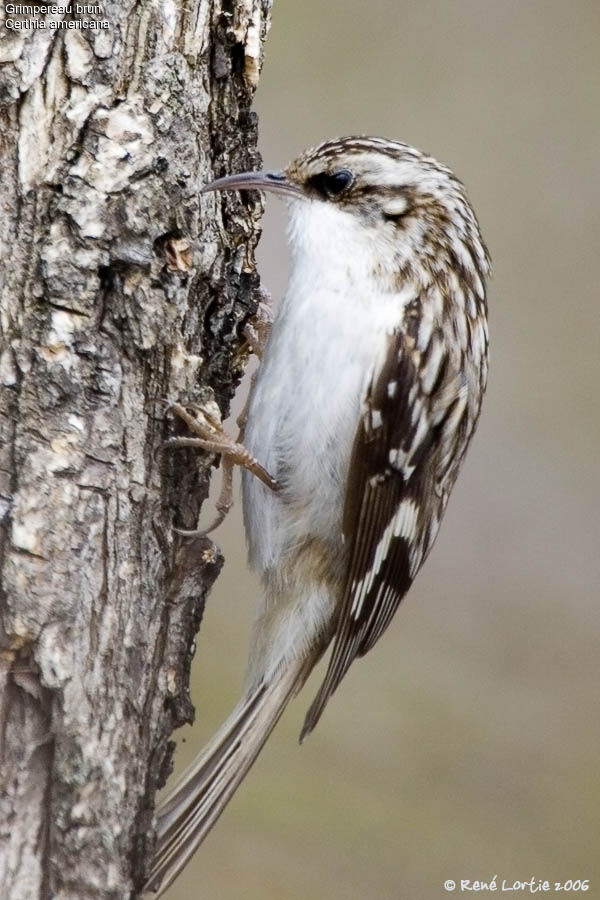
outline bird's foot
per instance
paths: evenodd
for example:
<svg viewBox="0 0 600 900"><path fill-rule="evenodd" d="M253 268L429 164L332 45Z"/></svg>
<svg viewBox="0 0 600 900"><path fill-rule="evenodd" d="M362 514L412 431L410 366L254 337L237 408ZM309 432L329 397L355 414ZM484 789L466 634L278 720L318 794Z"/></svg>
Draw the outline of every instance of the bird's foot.
<svg viewBox="0 0 600 900"><path fill-rule="evenodd" d="M193 530L174 529L179 533L186 536L197 536L207 534L217 528L225 519L233 504L233 470L236 465L249 470L269 488L274 491L279 490L280 485L266 470L241 442L233 440L225 431L219 419L205 408L194 404L182 405L174 402L169 409L188 426L194 437L177 436L167 440L164 445L167 449L190 448L197 448L220 456L222 464L222 485L216 504L217 516L208 528Z"/></svg>
<svg viewBox="0 0 600 900"><path fill-rule="evenodd" d="M270 295L265 290L261 288L259 292L260 296L255 314L249 319L244 328L243 333L249 350L261 361L265 347L270 334L273 321L273 314Z"/></svg>

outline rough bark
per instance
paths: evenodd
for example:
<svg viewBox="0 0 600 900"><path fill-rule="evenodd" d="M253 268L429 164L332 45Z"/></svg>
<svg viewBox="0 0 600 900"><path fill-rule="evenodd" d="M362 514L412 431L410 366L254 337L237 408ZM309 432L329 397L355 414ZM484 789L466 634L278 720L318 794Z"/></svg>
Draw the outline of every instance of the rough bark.
<svg viewBox="0 0 600 900"><path fill-rule="evenodd" d="M257 167L256 116L250 111L271 0L106 0L97 16L39 11L48 28L17 31L0 26L0 255L0 517L0 896L12 900L120 900L135 896L151 851L153 796L168 774L172 752L171 731L193 716L187 690L190 660L205 597L222 564L218 550L208 539L178 539L171 526L194 527L206 492L212 459L189 451L160 452L161 443L177 426L165 414L165 399L215 399L224 414L241 372L241 328L254 307L257 284L253 259L261 207L255 195L198 195L198 187L213 176ZM107 19L109 30L50 30L49 22Z"/></svg>

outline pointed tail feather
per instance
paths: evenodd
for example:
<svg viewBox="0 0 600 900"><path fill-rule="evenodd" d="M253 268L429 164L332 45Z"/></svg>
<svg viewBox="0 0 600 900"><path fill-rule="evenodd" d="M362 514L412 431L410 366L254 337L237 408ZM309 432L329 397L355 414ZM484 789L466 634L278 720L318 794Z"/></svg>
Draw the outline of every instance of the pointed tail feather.
<svg viewBox="0 0 600 900"><path fill-rule="evenodd" d="M305 661L298 661L277 672L271 682L258 684L239 704L206 748L182 776L157 810L157 843L152 871L143 890L160 896L179 874L212 827L255 760L292 696L300 689L309 670Z"/></svg>

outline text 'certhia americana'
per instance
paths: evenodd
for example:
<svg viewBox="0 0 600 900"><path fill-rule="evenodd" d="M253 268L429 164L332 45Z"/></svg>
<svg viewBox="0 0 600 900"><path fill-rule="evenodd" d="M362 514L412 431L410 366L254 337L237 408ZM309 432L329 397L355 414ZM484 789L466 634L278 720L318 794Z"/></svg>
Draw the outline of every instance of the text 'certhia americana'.
<svg viewBox="0 0 600 900"><path fill-rule="evenodd" d="M271 329L249 403L244 443L248 455L269 475L259 478L245 469L243 481L244 512L250 563L262 578L264 593L257 610L243 698L224 725L175 787L157 812L158 847L147 890L164 891L205 836L255 759L290 698L296 694L329 644L333 645L326 676L306 716L302 738L312 730L352 662L372 648L384 632L430 550L479 415L487 375L488 345L485 284L491 266L478 224L461 184L448 168L403 143L376 138L352 137L329 141L301 155L282 172L247 173L219 179L205 190L259 189L284 195L290 214L291 273L288 287Z"/></svg>

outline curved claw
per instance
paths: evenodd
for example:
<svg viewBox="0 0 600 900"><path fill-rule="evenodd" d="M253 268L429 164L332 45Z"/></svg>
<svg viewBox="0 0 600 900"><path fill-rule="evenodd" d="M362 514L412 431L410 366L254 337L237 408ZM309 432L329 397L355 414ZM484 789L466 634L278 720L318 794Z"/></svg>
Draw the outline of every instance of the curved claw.
<svg viewBox="0 0 600 900"><path fill-rule="evenodd" d="M200 537L204 537L209 532L201 529L196 529L190 530L186 529L182 529L172 525L172 531L179 536L196 538Z"/></svg>
<svg viewBox="0 0 600 900"><path fill-rule="evenodd" d="M174 525L171 529L177 534L184 537L203 537L208 535L219 527L226 517L226 515L229 510L224 513L219 513L210 525L206 528L199 528L191 530L179 528Z"/></svg>

